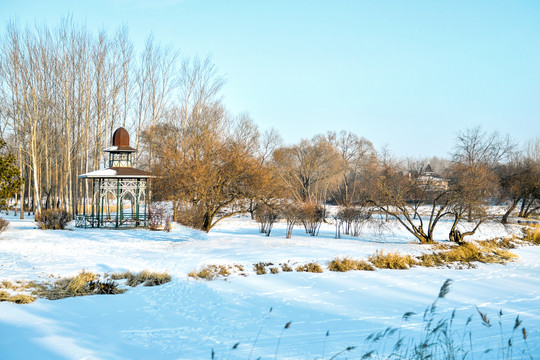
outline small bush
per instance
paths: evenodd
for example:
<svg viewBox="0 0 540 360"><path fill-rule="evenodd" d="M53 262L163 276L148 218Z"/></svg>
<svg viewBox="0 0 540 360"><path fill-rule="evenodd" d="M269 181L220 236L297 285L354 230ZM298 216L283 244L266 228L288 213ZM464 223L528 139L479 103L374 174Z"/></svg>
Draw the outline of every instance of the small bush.
<svg viewBox="0 0 540 360"><path fill-rule="evenodd" d="M9 221L6 220L2 218L0 218L0 233L4 232L7 228L9 224Z"/></svg>
<svg viewBox="0 0 540 360"><path fill-rule="evenodd" d="M278 220L279 216L279 212L273 207L269 206L265 204L258 204L255 210L256 220L259 224L260 232L266 234L266 236L270 236L271 231L274 223Z"/></svg>
<svg viewBox="0 0 540 360"><path fill-rule="evenodd" d="M278 274L279 272L279 268L275 267L271 267L270 270L271 273L274 274Z"/></svg>
<svg viewBox="0 0 540 360"><path fill-rule="evenodd" d="M166 232L170 232L172 228L170 219L168 217L165 221L164 230Z"/></svg>
<svg viewBox="0 0 540 360"><path fill-rule="evenodd" d="M167 215L166 207L162 204L152 204L149 210L149 229L155 231L162 229L167 232L166 225L167 221L170 223L170 219ZM170 229L170 224L169 225L169 231Z"/></svg>
<svg viewBox="0 0 540 360"><path fill-rule="evenodd" d="M343 233L346 235L359 236L362 228L365 223L370 219L372 215L370 210L363 207L355 206L347 206L339 209L335 217L338 222L338 226L343 227Z"/></svg>
<svg viewBox="0 0 540 360"><path fill-rule="evenodd" d="M179 207L178 209L177 220L181 225L187 226L196 229L202 229L204 224L204 220L205 212L202 206L198 205L191 204L187 204Z"/></svg>
<svg viewBox="0 0 540 360"><path fill-rule="evenodd" d="M325 209L321 205L313 203L305 203L300 206L298 215L301 221L304 226L306 233L312 236L317 236L319 232L320 227L325 218Z"/></svg>
<svg viewBox="0 0 540 360"><path fill-rule="evenodd" d="M413 266L417 264L417 262L412 256L408 255L401 255L397 253L390 253L385 255L383 251L379 252L377 251L375 255L370 255L369 260L375 267L383 269L408 269Z"/></svg>
<svg viewBox="0 0 540 360"><path fill-rule="evenodd" d="M39 214L35 216L35 220L39 228L43 230L49 229L54 230L64 230L67 225L71 220L71 216L66 210L60 209L51 209L49 210L42 210Z"/></svg>
<svg viewBox="0 0 540 360"><path fill-rule="evenodd" d="M323 272L322 268L318 263L310 262L310 263L303 265L298 266L296 269L297 272L306 272L317 273L321 273Z"/></svg>
<svg viewBox="0 0 540 360"><path fill-rule="evenodd" d="M331 271L344 272L354 270L359 270L374 271L375 269L371 264L365 261L361 261L352 259L346 257L342 259L336 258L328 263L328 269Z"/></svg>

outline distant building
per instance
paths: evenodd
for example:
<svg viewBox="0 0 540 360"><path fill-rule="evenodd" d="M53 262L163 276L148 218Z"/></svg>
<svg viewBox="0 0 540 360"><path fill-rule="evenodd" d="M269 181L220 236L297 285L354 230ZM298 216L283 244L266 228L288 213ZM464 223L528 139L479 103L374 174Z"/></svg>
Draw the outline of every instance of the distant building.
<svg viewBox="0 0 540 360"><path fill-rule="evenodd" d="M426 187L426 190L437 191L443 191L448 190L449 181L445 179L436 174L432 169L430 164L428 163L426 167L419 175L417 180L418 185Z"/></svg>

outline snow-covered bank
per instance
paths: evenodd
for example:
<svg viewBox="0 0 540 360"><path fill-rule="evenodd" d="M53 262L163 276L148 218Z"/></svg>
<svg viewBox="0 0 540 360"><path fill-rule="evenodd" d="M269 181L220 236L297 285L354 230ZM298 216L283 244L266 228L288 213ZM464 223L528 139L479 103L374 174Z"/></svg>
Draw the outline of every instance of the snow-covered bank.
<svg viewBox="0 0 540 360"><path fill-rule="evenodd" d="M435 299L442 284L448 277L454 280L450 294L440 302L439 310L446 314L457 308L457 323L463 324L469 315L475 315L472 326L476 349L481 350L499 341L498 329L482 327L476 309L476 305L496 323L498 310L503 309L505 328L511 330L518 313L528 331L528 344L534 356L540 355L540 247L525 247L513 250L520 259L506 265L480 265L475 269L464 270L423 268L336 273L326 270L321 274L291 272L258 276L250 270L247 277L237 276L210 282L187 279L187 273L206 264L243 264L248 271L255 262L299 262L317 261L324 265L336 256L366 257L381 249L415 254L426 250L398 227L384 236L368 233L359 238L335 239L332 225L323 225L319 238L306 236L300 228L296 228L292 239L284 239L284 225L278 224L269 238L257 233L257 225L246 218L236 218L225 222L209 235L178 226L170 233L133 230L75 229L64 231L44 231L35 229L31 220L17 220L9 216L10 228L0 237L0 280L44 280L50 277L74 275L84 269L99 273L132 270L168 271L173 277L172 282L156 287L136 287L121 295L102 295L50 301L41 299L29 305L0 304L0 358L81 359L209 359L212 347L218 358L248 359L258 332L262 329L251 358L274 358L278 339L285 323L292 321L291 327L284 332L280 343L278 358L300 359L327 358L348 346L359 346L348 358L361 358L365 336L388 326L400 326L402 314L408 311L417 312L404 326L412 332L417 330L424 310ZM487 238L507 234L504 227L484 227L476 237ZM442 225L438 239L443 239L447 231ZM231 347L239 341L237 349Z"/></svg>

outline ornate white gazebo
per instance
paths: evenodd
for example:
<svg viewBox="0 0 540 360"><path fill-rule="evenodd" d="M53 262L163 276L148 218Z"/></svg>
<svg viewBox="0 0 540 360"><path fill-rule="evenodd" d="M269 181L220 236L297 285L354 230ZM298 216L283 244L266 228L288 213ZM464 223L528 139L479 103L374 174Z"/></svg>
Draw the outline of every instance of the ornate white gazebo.
<svg viewBox="0 0 540 360"><path fill-rule="evenodd" d="M145 171L132 167L133 155L137 150L129 146L129 135L126 129L120 127L113 133L112 146L103 150L109 153L109 167L80 175L79 178L87 181L91 181L92 197L88 199L89 203L87 204L87 197L83 196L83 213L76 216L76 227L132 227L147 226L149 209L148 205L149 179L153 176Z"/></svg>

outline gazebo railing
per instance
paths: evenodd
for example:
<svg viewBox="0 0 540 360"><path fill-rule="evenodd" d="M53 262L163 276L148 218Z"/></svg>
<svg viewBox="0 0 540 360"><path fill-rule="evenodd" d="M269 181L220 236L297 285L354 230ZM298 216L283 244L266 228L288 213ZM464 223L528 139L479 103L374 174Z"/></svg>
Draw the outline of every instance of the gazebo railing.
<svg viewBox="0 0 540 360"><path fill-rule="evenodd" d="M140 226L147 227L149 220L149 214L139 214L138 217L126 216L102 216L83 214L78 214L75 218L75 223L76 227L89 228L117 228L121 227L123 228L140 227Z"/></svg>

